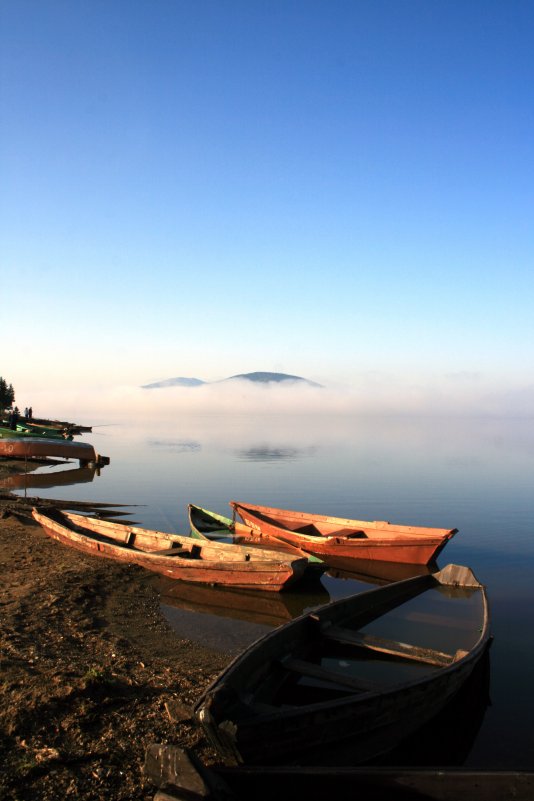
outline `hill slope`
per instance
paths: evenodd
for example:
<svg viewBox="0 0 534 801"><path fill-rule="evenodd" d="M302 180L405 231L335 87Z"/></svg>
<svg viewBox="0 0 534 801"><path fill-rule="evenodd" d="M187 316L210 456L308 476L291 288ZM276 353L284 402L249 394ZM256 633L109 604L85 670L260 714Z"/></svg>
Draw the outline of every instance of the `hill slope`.
<svg viewBox="0 0 534 801"><path fill-rule="evenodd" d="M151 388L160 388L174 386L194 387L202 385L207 382L191 377L176 377L145 385L141 388L153 389Z"/></svg>
<svg viewBox="0 0 534 801"><path fill-rule="evenodd" d="M297 382L317 387L322 385L299 376L275 372L258 372L239 374L213 382L207 382L200 379L189 377L179 377L167 379L145 385L141 388L149 389L170 387L172 386L191 387L195 387L207 384L215 384L237 380L265 384L273 382L278 383L288 382L289 383Z"/></svg>

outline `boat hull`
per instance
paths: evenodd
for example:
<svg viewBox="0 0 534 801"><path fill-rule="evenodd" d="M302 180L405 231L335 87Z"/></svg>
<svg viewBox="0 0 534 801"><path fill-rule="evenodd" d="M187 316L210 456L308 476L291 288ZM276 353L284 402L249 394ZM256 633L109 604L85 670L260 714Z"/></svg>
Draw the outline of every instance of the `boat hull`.
<svg viewBox="0 0 534 801"><path fill-rule="evenodd" d="M18 437L10 438L0 438L0 456L15 458L40 458L55 457L69 459L76 459L83 463L98 462L98 457L92 444L65 440L58 438Z"/></svg>
<svg viewBox="0 0 534 801"><path fill-rule="evenodd" d="M303 576L306 565L305 559L285 561L282 554L277 562L273 558L258 559L250 558L249 552L237 552L234 547L208 544L201 546L189 537L169 534L67 513L53 518L34 509L33 516L48 536L63 544L88 554L136 565L173 579L188 582L276 592L291 585ZM176 555L161 554L156 551L169 551L174 549ZM184 551L183 556L179 552L180 548Z"/></svg>
<svg viewBox="0 0 534 801"><path fill-rule="evenodd" d="M245 505L233 501L229 504L243 520L248 531L252 530L251 539L280 540L318 556L327 562L331 559L356 559L414 564L427 564L435 560L450 538L456 533L456 529L433 529L408 526L398 526L385 522L352 520L283 510L268 507ZM314 530L313 536L303 530Z"/></svg>

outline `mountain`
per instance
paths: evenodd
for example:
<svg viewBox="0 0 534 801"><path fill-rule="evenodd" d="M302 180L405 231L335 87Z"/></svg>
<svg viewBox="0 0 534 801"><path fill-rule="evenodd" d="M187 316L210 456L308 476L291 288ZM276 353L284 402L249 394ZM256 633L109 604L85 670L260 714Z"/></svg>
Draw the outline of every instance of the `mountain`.
<svg viewBox="0 0 534 801"><path fill-rule="evenodd" d="M207 383L199 379L191 377L177 377L168 379L142 386L142 388L152 389L153 388L161 388L173 386L194 387Z"/></svg>
<svg viewBox="0 0 534 801"><path fill-rule="evenodd" d="M279 383L284 382L303 382L309 385L320 387L321 385L299 376L281 373L269 372L253 372L251 373L235 375L223 380L225 381L240 380L247 380L252 382L263 383L275 382Z"/></svg>
<svg viewBox="0 0 534 801"><path fill-rule="evenodd" d="M171 387L172 386L191 387L195 387L207 384L215 384L225 382L238 380L266 384L272 382L280 383L285 382L291 383L296 382L306 384L310 386L321 387L320 384L298 376L275 372L251 372L253 373L238 374L219 381L211 382L207 382L196 378L184 377L176 377L141 386L147 389Z"/></svg>

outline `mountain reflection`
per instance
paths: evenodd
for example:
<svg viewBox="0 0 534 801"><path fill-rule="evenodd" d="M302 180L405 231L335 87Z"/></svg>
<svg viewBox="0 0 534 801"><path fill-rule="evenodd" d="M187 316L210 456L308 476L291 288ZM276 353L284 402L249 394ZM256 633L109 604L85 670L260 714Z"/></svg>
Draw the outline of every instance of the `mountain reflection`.
<svg viewBox="0 0 534 801"><path fill-rule="evenodd" d="M159 448L179 453L197 452L201 450L201 446L200 442L193 440L154 439L148 440L149 447Z"/></svg>
<svg viewBox="0 0 534 801"><path fill-rule="evenodd" d="M259 462L291 461L315 455L316 449L313 447L304 448L288 447L253 446L248 448L236 450L237 458L244 461Z"/></svg>

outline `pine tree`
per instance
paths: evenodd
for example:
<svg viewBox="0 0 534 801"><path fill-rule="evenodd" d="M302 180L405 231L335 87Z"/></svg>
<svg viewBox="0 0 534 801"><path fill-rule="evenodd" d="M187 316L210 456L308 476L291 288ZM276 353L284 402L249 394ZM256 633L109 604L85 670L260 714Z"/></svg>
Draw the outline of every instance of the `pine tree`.
<svg viewBox="0 0 534 801"><path fill-rule="evenodd" d="M0 376L0 409L4 409L12 406L14 402L15 398L15 393L12 384L9 384L9 386L4 378Z"/></svg>

